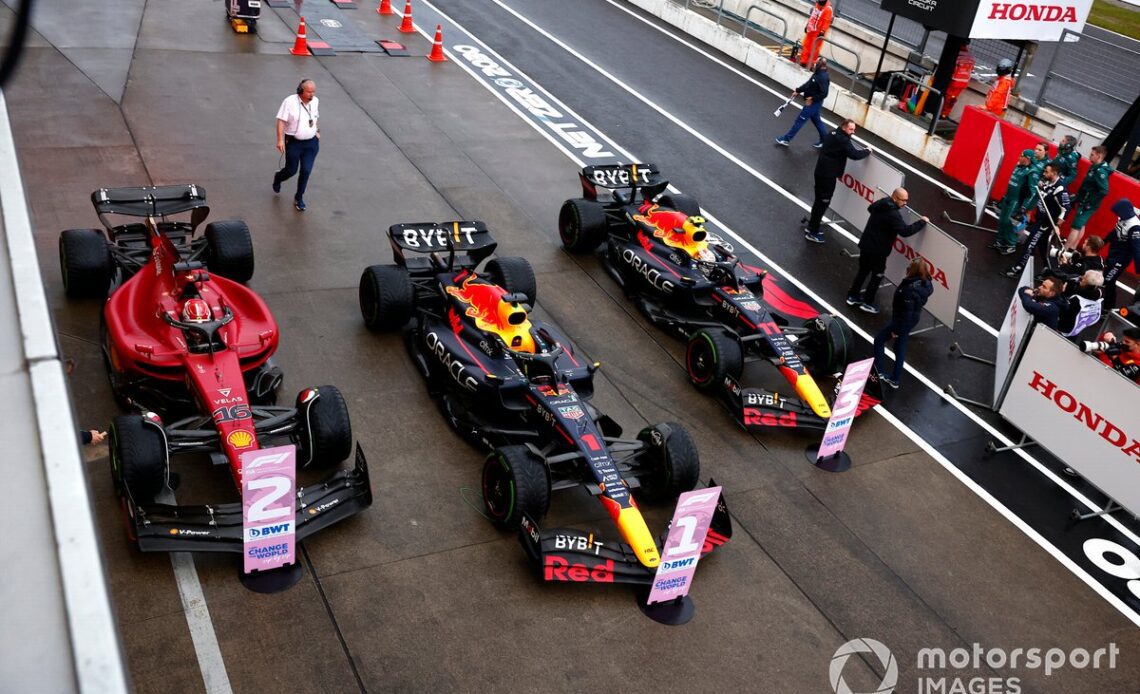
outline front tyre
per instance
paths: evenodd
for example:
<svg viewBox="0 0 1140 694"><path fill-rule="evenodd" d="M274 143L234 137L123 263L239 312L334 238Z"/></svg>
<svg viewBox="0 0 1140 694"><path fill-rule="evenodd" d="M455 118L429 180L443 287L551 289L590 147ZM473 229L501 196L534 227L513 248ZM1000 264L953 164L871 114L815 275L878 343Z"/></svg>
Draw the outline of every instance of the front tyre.
<svg viewBox="0 0 1140 694"><path fill-rule="evenodd" d="M844 322L829 314L821 314L816 320L817 326L814 332L814 341L813 348L810 354L813 364L820 373L835 373L845 368L848 362L848 352L851 341L851 333L849 327Z"/></svg>
<svg viewBox="0 0 1140 694"><path fill-rule="evenodd" d="M137 504L148 504L153 502L154 498L167 484L167 459L164 437L153 426L146 424L140 415L117 416L111 426L109 443L112 478L119 492L129 496Z"/></svg>
<svg viewBox="0 0 1140 694"><path fill-rule="evenodd" d="M365 269L359 282L359 305L365 324L371 331L378 332L400 329L411 319L414 307L414 288L407 270L401 267L375 265Z"/></svg>
<svg viewBox="0 0 1140 694"><path fill-rule="evenodd" d="M686 350L686 366L690 381L699 391L708 392L722 385L726 376L739 380L743 367L743 356L741 346L736 336L727 330L711 328L697 330L690 338Z"/></svg>
<svg viewBox="0 0 1140 694"><path fill-rule="evenodd" d="M496 526L507 529L517 527L524 513L536 521L544 517L549 507L550 483L545 464L525 446L511 445L495 449L485 462L482 473L482 489L485 512Z"/></svg>
<svg viewBox="0 0 1140 694"><path fill-rule="evenodd" d="M317 397L308 408L308 420L307 424L309 437L309 461L305 466L319 469L333 467L350 456L352 449L352 430L347 406L342 394L335 386L325 385L316 388Z"/></svg>
<svg viewBox="0 0 1140 694"><path fill-rule="evenodd" d="M594 251L606 238L608 230L604 206L596 201L584 199L572 199L565 201L560 210L558 224L560 239L564 247L571 252L580 254Z"/></svg>
<svg viewBox="0 0 1140 694"><path fill-rule="evenodd" d="M240 220L224 220L208 224L204 234L207 241L207 255L206 264L210 272L242 284L248 282L254 274L254 251L251 233L245 222Z"/></svg>
<svg viewBox="0 0 1140 694"><path fill-rule="evenodd" d="M685 428L678 423L668 422L657 424L642 430L637 437L649 446L644 454L650 461L649 472L642 480L645 496L655 500L668 500L693 489L699 480L700 470L699 456L696 446Z"/></svg>

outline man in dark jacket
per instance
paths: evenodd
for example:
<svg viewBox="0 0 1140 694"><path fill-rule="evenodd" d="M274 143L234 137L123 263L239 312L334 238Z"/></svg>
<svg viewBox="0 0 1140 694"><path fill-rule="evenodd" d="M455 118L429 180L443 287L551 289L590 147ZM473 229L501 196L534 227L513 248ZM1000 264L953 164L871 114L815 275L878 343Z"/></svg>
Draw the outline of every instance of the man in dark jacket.
<svg viewBox="0 0 1140 694"><path fill-rule="evenodd" d="M775 143L782 146L788 146L790 142L807 121L811 119L820 137L813 147L820 148L828 133L820 115L824 100L829 92L829 77L826 59L818 58L813 74L807 82L791 93L793 98L798 95L803 95L805 105L787 133L777 138Z"/></svg>
<svg viewBox="0 0 1140 694"><path fill-rule="evenodd" d="M821 149L814 174L815 180L814 201L805 231L805 239L815 243L825 243L825 238L821 228L822 219L829 206L839 178L844 175L847 159L862 160L872 153L871 148L861 149L855 146L851 139L857 127L853 120L847 119L832 133L827 136Z"/></svg>
<svg viewBox="0 0 1140 694"><path fill-rule="evenodd" d="M1036 208L1033 222L1030 226L1030 236L1023 254L1019 262L1004 272L1006 277L1018 277L1037 247L1041 244L1039 254L1042 267L1046 267L1050 238L1055 237L1060 240L1060 228L1071 207L1071 199L1067 191L1060 183L1060 175L1058 165L1051 163L1045 166L1042 176L1035 191Z"/></svg>
<svg viewBox="0 0 1140 694"><path fill-rule="evenodd" d="M1110 208L1119 219L1113 230L1107 236L1108 246L1103 289L1105 310L1116 309L1116 283L1119 277L1135 259L1140 263L1140 220L1137 216L1133 203L1127 199L1120 199Z"/></svg>
<svg viewBox="0 0 1140 694"><path fill-rule="evenodd" d="M1018 291L1018 295L1024 308L1042 324L1056 330L1058 325L1065 301L1061 296L1062 282L1055 278L1049 277L1042 280L1036 289L1024 287Z"/></svg>
<svg viewBox="0 0 1140 694"><path fill-rule="evenodd" d="M870 216L858 244L860 249L858 272L847 294L846 303L850 306L856 306L866 313L879 314L879 309L875 302L875 297L884 274L886 262L892 251L893 245L898 236L909 237L921 231L929 220L925 215L910 225L905 224L900 209L905 206L909 198L908 192L900 187L894 191L890 197L877 200L868 207Z"/></svg>

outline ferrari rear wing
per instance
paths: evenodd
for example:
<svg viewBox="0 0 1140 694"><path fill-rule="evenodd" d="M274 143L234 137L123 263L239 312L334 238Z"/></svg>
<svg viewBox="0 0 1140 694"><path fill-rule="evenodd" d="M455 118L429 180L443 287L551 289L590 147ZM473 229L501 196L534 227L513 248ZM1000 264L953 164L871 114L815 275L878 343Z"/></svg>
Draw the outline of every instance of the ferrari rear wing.
<svg viewBox="0 0 1140 694"><path fill-rule="evenodd" d="M242 503L237 502L217 505L179 505L155 504L131 507L130 519L139 549L144 552L177 551L239 553L243 551L243 528ZM372 506L372 493L367 463L358 443L353 470L338 470L319 484L298 488L297 509L295 521L296 540L300 541Z"/></svg>
<svg viewBox="0 0 1140 694"><path fill-rule="evenodd" d="M112 214L139 217L162 217L191 211L191 225L195 228L209 215L205 189L195 184L177 185L140 187L102 188L91 193L91 200L103 224L110 230L113 226L105 215Z"/></svg>
<svg viewBox="0 0 1140 694"><path fill-rule="evenodd" d="M597 534L572 528L541 529L535 520L524 514L520 522L519 539L533 566L544 581L615 583L650 586L655 578L656 570L648 568L640 563L634 551L629 545L619 542L604 542ZM733 528L723 494L719 500L701 554L702 558L731 539ZM659 538L658 544L663 546L667 535L668 529ZM709 486L715 486L710 479Z"/></svg>

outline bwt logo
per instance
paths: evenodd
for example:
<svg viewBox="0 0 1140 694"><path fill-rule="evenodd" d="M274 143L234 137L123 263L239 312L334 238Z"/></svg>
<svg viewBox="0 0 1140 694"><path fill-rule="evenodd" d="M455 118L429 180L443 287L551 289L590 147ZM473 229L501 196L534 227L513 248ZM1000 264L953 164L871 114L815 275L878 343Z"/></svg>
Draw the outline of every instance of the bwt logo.
<svg viewBox="0 0 1140 694"><path fill-rule="evenodd" d="M292 523L283 523L281 524L263 526L259 528L249 528L249 537L262 539L272 537L290 532Z"/></svg>
<svg viewBox="0 0 1140 694"><path fill-rule="evenodd" d="M829 679L835 694L889 694L893 692L898 679L898 663L887 646L876 640L868 638L859 638L844 643L834 654L829 667ZM872 654L877 658L884 670L884 675L877 689L866 692L855 692L848 686L843 677L843 672L849 657L861 653Z"/></svg>

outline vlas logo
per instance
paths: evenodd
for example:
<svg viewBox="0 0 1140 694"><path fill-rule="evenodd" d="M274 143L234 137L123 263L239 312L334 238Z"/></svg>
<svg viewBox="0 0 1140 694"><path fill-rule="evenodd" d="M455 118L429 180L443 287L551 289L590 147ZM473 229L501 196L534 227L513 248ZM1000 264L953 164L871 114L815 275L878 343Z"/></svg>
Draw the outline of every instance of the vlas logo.
<svg viewBox="0 0 1140 694"><path fill-rule="evenodd" d="M829 669L829 677L831 685L836 694L889 694L893 691L898 679L898 668L896 659L886 645L876 640L868 638L859 638L847 642L840 646L833 656ZM873 654L879 661L884 670L883 678L877 689L865 692L855 692L848 686L843 677L843 670L850 656L860 653Z"/></svg>

